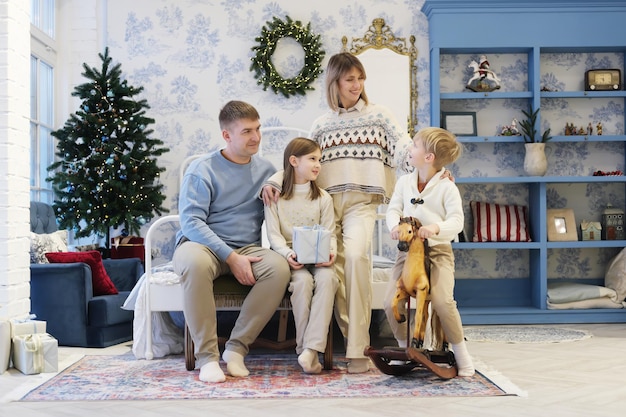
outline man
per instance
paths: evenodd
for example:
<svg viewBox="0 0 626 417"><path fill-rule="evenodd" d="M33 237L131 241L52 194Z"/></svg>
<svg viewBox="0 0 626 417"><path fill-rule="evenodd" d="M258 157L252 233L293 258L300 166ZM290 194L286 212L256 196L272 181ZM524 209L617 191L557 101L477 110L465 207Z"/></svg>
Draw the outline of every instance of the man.
<svg viewBox="0 0 626 417"><path fill-rule="evenodd" d="M241 284L251 286L221 358L226 362L228 374L235 377L245 377L250 373L243 363L251 345L270 319L281 302L290 279L289 265L282 256L261 246L261 228L264 216L263 202L258 198L262 183L277 170L270 162L256 155L261 141L259 114L253 106L240 101L229 101L220 112L219 123L226 146L193 162L186 171L179 196L179 209L181 229L177 237L178 244L173 259L174 271L181 275L184 294L184 316L195 346L195 354L200 370L200 380L213 383L225 381L225 376L219 365L219 356L216 311L213 293L213 280L230 272Z"/></svg>

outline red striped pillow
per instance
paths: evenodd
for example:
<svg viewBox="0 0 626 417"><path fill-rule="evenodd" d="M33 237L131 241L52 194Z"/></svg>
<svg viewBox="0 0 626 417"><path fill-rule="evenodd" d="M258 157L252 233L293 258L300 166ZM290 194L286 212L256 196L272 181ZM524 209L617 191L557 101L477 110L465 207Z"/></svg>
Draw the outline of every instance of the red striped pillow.
<svg viewBox="0 0 626 417"><path fill-rule="evenodd" d="M530 235L527 224L528 214L527 206L505 205L483 202L471 201L470 204L474 222L474 229L473 242L488 242L509 241L522 242L531 241Z"/></svg>

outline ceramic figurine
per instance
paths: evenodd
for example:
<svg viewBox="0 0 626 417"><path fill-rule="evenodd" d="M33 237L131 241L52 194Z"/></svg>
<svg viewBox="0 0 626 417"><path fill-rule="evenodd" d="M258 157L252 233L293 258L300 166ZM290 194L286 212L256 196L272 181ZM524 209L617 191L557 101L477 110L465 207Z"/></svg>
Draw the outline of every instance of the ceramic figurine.
<svg viewBox="0 0 626 417"><path fill-rule="evenodd" d="M466 88L476 92L487 92L496 90L501 88L501 84L500 80L494 72L490 68L486 55L481 55L479 60L480 64L473 59L468 66L468 68L472 68L473 72L472 77L467 81Z"/></svg>

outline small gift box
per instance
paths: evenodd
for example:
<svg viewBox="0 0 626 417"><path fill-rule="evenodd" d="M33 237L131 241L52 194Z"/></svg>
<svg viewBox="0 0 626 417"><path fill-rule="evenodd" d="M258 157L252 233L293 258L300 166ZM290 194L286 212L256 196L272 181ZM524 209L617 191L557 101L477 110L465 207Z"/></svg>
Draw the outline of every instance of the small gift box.
<svg viewBox="0 0 626 417"><path fill-rule="evenodd" d="M25 335L39 333L46 333L47 329L46 322L44 321L29 319L21 320L17 320L13 319L15 320L11 320L11 338L21 335Z"/></svg>
<svg viewBox="0 0 626 417"><path fill-rule="evenodd" d="M8 369L9 365L10 354L11 348L11 327L9 322L7 321L0 320L0 374L4 373Z"/></svg>
<svg viewBox="0 0 626 417"><path fill-rule="evenodd" d="M293 249L296 254L297 261L302 264L314 264L328 262L330 257L331 232L319 225L311 226L293 227Z"/></svg>
<svg viewBox="0 0 626 417"><path fill-rule="evenodd" d="M145 258L144 238L133 236L128 236L124 237L120 236L120 237L111 238L111 249L110 256L112 259L133 258L138 258L143 262Z"/></svg>
<svg viewBox="0 0 626 417"><path fill-rule="evenodd" d="M58 341L53 337L46 333L35 333L37 334L20 335L13 337L13 363L14 367L24 374L28 375L41 373L58 372Z"/></svg>

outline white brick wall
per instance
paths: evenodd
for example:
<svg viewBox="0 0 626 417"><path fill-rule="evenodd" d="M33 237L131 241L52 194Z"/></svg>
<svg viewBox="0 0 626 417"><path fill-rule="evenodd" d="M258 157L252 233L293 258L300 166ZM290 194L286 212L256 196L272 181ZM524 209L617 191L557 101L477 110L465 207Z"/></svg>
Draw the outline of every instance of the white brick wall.
<svg viewBox="0 0 626 417"><path fill-rule="evenodd" d="M0 319L22 317L30 313L29 261L30 231L29 225L30 179L30 136L29 132L30 92L30 0L0 0ZM81 74L83 61L95 66L99 61L97 53L103 52L106 44L106 26L107 0L57 0L57 28L58 62L55 72L57 81L55 86L57 111L55 117L56 126L62 126L69 115L75 111L80 100L71 97L71 93L76 85L86 82Z"/></svg>
<svg viewBox="0 0 626 417"><path fill-rule="evenodd" d="M29 268L29 154L30 148L29 119L30 27L30 2L22 0L0 0L0 319L27 315L30 309L29 294L25 289L30 279Z"/></svg>

